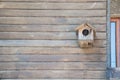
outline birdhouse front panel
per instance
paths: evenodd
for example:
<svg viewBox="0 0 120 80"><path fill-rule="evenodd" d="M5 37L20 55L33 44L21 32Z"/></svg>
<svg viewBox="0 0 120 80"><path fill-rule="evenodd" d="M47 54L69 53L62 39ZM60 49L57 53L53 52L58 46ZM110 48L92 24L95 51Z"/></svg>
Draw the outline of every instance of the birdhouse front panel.
<svg viewBox="0 0 120 80"><path fill-rule="evenodd" d="M94 40L94 36L95 38L93 30L88 30L88 31L85 29L82 29L82 32L80 29L78 32L78 39L81 40ZM86 30L86 33L85 31Z"/></svg>

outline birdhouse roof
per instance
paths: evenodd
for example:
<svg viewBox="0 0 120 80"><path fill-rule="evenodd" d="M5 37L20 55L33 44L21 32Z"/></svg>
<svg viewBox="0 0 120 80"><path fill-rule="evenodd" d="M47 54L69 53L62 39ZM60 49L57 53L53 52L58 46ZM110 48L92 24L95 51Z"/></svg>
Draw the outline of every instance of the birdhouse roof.
<svg viewBox="0 0 120 80"><path fill-rule="evenodd" d="M82 29L86 27L91 28L89 29L95 30L90 24L86 23L84 24L83 24L79 26L75 29L77 31Z"/></svg>

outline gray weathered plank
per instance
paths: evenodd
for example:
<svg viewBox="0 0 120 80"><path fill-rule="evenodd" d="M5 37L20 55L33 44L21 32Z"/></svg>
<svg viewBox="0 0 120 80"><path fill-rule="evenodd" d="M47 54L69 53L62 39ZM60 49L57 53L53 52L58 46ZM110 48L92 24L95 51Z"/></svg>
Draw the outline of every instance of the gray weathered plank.
<svg viewBox="0 0 120 80"><path fill-rule="evenodd" d="M79 17L74 18L64 17L0 17L0 24L33 24L31 25L36 24L80 24L88 22L88 23L93 24L105 24L106 22L106 17L91 17L81 18L83 17L79 18L81 17L77 18Z"/></svg>
<svg viewBox="0 0 120 80"><path fill-rule="evenodd" d="M106 16L106 10L7 10L3 9L2 11L1 9L0 16L0 17L4 16L11 17L19 17L17 16L22 17L32 17L30 16L35 17L41 17L46 16L50 17L53 16L51 17L56 16L54 17L59 16L61 16L59 17L64 16L69 17L73 17L80 16L78 17L83 16L88 16L89 18L89 16L93 17L94 16L99 16L97 17L102 16Z"/></svg>
<svg viewBox="0 0 120 80"><path fill-rule="evenodd" d="M27 70L23 70L25 71L19 70L21 71L1 71L0 74L1 74L0 77L4 79L17 79L15 78L20 79L18 78L26 79L30 78L31 79L36 79L34 78L39 79L39 78L42 79L80 79L78 78L83 79L90 79L88 78L93 79L100 79L98 78L103 79L105 79L105 76L106 72L104 71L88 71L74 70L29 70L31 71Z"/></svg>
<svg viewBox="0 0 120 80"><path fill-rule="evenodd" d="M66 32L70 32L68 31L72 32L76 30L74 29L80 25L0 25L0 32L42 32L40 31L45 32L61 32L59 31ZM92 25L95 29L97 32L102 32L100 31L105 32L106 30L106 25L105 24L103 25Z"/></svg>
<svg viewBox="0 0 120 80"><path fill-rule="evenodd" d="M107 80L105 79L33 79L36 80ZM3 80L34 80L32 79L0 79Z"/></svg>
<svg viewBox="0 0 120 80"><path fill-rule="evenodd" d="M90 56L86 55L0 55L0 62L3 62L6 61L4 62L9 61L13 62L11 61L18 62L31 62L32 61L33 62L38 61L36 62L40 61L45 62L45 61L50 62L69 62L73 61L71 62L76 61L89 61L90 62L95 61L93 62L102 61L100 62L106 61L106 56L104 55L88 55Z"/></svg>
<svg viewBox="0 0 120 80"><path fill-rule="evenodd" d="M0 65L1 63L0 67L0 71L5 70L83 70L81 69L85 70L83 69L92 70L105 70L106 68L106 66L104 62L8 62L2 63L1 61Z"/></svg>
<svg viewBox="0 0 120 80"><path fill-rule="evenodd" d="M35 3L31 3L17 2L11 3L13 2L1 2L1 4L0 8L3 9L7 9L5 8L10 9L27 9L25 10L31 9L35 9L33 10L38 9L65 9L63 10L68 9L106 9L106 2L94 2L90 3L86 2L87 3L51 3L45 2L47 3L37 3L39 2Z"/></svg>
<svg viewBox="0 0 120 80"><path fill-rule="evenodd" d="M105 0L0 0L3 1L9 1L7 2L12 1L18 1L27 2L25 1L29 2L31 1L34 2L87 2L100 1L107 1Z"/></svg>
<svg viewBox="0 0 120 80"><path fill-rule="evenodd" d="M13 47L11 46L15 47L14 46L18 47L27 46L25 47L29 46L34 47L32 46L36 47L40 46L41 47L79 47L78 42L77 40L0 40L0 46L5 47L3 46L8 46ZM95 40L94 47L106 47L106 40Z"/></svg>
<svg viewBox="0 0 120 80"><path fill-rule="evenodd" d="M90 79L94 79L95 77L95 79L99 78L100 79L104 79L102 78L106 79L106 71L86 71L86 73L85 78Z"/></svg>
<svg viewBox="0 0 120 80"><path fill-rule="evenodd" d="M48 48L34 47L0 47L0 54L2 55L11 54L15 55L13 54L17 54L21 55L22 54L26 55L33 54L31 55L41 54L45 54L43 55L47 54L52 55L53 54L57 55L60 54L64 54L68 55L73 54L105 54L106 52L106 48L91 48L87 49L75 48Z"/></svg>
<svg viewBox="0 0 120 80"><path fill-rule="evenodd" d="M77 37L76 32L0 32L0 39L9 40L9 39L12 40L17 40L15 39L20 40L27 40L25 39L30 40L70 40L68 39L73 40L77 40ZM106 39L106 33L96 33L96 35L95 39Z"/></svg>

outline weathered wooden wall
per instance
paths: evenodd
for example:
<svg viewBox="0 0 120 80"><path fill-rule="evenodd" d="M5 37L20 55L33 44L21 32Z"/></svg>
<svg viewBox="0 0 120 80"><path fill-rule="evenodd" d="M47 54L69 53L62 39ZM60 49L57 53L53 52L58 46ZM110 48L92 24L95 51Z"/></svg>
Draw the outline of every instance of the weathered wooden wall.
<svg viewBox="0 0 120 80"><path fill-rule="evenodd" d="M111 17L120 17L120 0L111 0Z"/></svg>
<svg viewBox="0 0 120 80"><path fill-rule="evenodd" d="M0 0L0 78L1 80L12 79L10 80L17 79L50 79L54 80L52 79L58 80L56 79L79 80L106 80L106 22L106 4L107 0ZM96 30L96 36L94 46L93 48L85 49L81 49L78 44L77 41L76 33L74 29L79 25L87 22L94 26Z"/></svg>

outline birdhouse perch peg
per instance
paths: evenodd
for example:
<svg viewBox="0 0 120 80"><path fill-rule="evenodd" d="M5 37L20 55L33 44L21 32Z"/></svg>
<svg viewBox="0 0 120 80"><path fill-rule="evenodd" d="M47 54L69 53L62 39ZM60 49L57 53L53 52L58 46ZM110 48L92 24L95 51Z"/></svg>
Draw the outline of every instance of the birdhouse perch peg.
<svg viewBox="0 0 120 80"><path fill-rule="evenodd" d="M82 48L88 48L93 47L93 45L95 37L95 30L90 24L86 23L84 24L83 24L79 26L75 29L77 34L79 46Z"/></svg>

